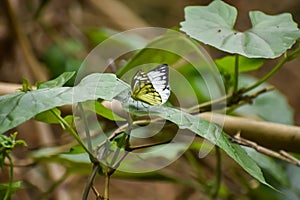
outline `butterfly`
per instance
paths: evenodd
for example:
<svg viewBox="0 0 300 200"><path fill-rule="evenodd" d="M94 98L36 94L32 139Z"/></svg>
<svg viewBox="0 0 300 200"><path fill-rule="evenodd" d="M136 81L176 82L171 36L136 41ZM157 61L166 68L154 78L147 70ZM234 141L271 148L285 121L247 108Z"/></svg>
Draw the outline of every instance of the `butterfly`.
<svg viewBox="0 0 300 200"><path fill-rule="evenodd" d="M138 71L133 78L131 84L131 97L136 100L152 105L160 105L165 103L168 99L170 95L170 90L168 73L169 73L168 65L166 64L162 64L147 73L143 71Z"/></svg>

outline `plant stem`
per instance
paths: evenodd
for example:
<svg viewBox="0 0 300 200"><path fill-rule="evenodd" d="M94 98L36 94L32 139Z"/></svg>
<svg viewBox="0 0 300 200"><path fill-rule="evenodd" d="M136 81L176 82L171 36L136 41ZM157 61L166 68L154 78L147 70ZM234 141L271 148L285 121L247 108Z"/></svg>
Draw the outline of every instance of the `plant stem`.
<svg viewBox="0 0 300 200"><path fill-rule="evenodd" d="M216 105L222 103L226 103L228 99L232 97L232 94L228 94L228 95L221 97L218 99L213 100L199 104L190 108L186 110L186 112L191 113L195 112L195 110L197 110L201 108L210 107L214 105ZM225 104L224 106L226 106Z"/></svg>
<svg viewBox="0 0 300 200"><path fill-rule="evenodd" d="M300 46L299 44L298 48L288 55L285 55L283 59L282 58L278 64L268 73L258 81L254 84L253 85L248 87L241 91L244 93L245 93L257 87L262 84L275 74L275 73L281 69L281 68L285 63L294 59L299 55L300 51Z"/></svg>
<svg viewBox="0 0 300 200"><path fill-rule="evenodd" d="M284 57L273 69L258 81L254 84L253 85L248 87L243 90L243 93L245 93L257 87L262 84L275 74L288 60L288 57Z"/></svg>
<svg viewBox="0 0 300 200"><path fill-rule="evenodd" d="M82 200L86 200L88 199L88 195L91 187L92 187L95 177L98 172L100 168L100 167L99 163L95 163L93 167L93 169L91 175L90 175L83 194Z"/></svg>
<svg viewBox="0 0 300 200"><path fill-rule="evenodd" d="M110 166L114 166L120 154L121 148L117 148L115 152L114 153ZM122 138L120 139L121 143L120 146L123 146L121 145L125 146L126 142L125 142L127 137L129 136L127 134L123 134Z"/></svg>
<svg viewBox="0 0 300 200"><path fill-rule="evenodd" d="M215 151L216 149L216 179L215 186L213 191L212 196L213 199L217 199L221 183L221 176L222 172L221 167L221 152L220 148L216 146Z"/></svg>
<svg viewBox="0 0 300 200"><path fill-rule="evenodd" d="M13 162L10 156L10 155L5 156L8 158L9 162L9 184L7 189L3 200L8 200L10 199L10 195L12 192L13 179L14 175L13 170L14 167Z"/></svg>
<svg viewBox="0 0 300 200"><path fill-rule="evenodd" d="M83 109L82 103L79 103L78 105L80 110L82 114L83 121L86 135L87 143L89 151L92 152L92 146L90 132L88 127L88 123L86 119L85 113Z"/></svg>
<svg viewBox="0 0 300 200"><path fill-rule="evenodd" d="M125 158L128 154L130 149L130 136L132 128L133 122L132 117L130 113L128 113L128 117L127 119L128 125L125 133L121 140L121 145L124 149L125 151L124 155L120 158L120 160L116 162L116 161L119 156L120 152L120 148L118 148L114 154L111 164L112 167L108 167L105 177L104 199L105 200L109 200L109 191L110 177L116 170L120 165L121 163Z"/></svg>
<svg viewBox="0 0 300 200"><path fill-rule="evenodd" d="M235 62L234 77L234 81L233 94L237 94L236 93L238 90L239 72L239 56L237 53L235 56Z"/></svg>
<svg viewBox="0 0 300 200"><path fill-rule="evenodd" d="M109 190L110 178L111 174L107 173L106 174L105 179L105 183L104 196L104 200L109 200Z"/></svg>
<svg viewBox="0 0 300 200"><path fill-rule="evenodd" d="M57 117L60 121L66 128L66 129L70 131L70 132L76 140L88 154L89 154L90 158L93 162L97 160L94 156L92 152L90 152L88 148L85 145L81 139L78 135L77 133L68 122L67 122L57 113L52 110L51 109L52 114Z"/></svg>

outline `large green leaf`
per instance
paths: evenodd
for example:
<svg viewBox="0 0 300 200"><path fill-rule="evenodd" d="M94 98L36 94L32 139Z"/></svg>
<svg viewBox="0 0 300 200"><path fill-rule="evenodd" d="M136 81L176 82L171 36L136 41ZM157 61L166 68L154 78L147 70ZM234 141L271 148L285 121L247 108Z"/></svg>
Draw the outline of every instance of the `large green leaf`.
<svg viewBox="0 0 300 200"><path fill-rule="evenodd" d="M64 87L48 88L25 92L20 92L13 94L2 96L0 98L0 134L28 120L37 114L50 109L54 107L97 99L98 98L110 100L125 90L129 90L129 86L124 83L113 74L102 74L96 73L85 77L76 87Z"/></svg>
<svg viewBox="0 0 300 200"><path fill-rule="evenodd" d="M187 129L192 131L198 135L208 140L212 143L215 144L222 149L233 159L246 171L251 175L262 183L271 187L265 180L260 168L257 165L253 159L238 145L231 142L228 138L229 136L225 133L224 133L220 127L212 123L210 123L201 119L197 116L191 115L175 108L159 106L155 106L148 108L148 110L150 113L154 113L159 116L176 124L181 129ZM143 113L139 108L139 111L131 110L133 113L140 115L145 115L147 112ZM144 112L147 109L147 108L144 108Z"/></svg>
<svg viewBox="0 0 300 200"><path fill-rule="evenodd" d="M215 0L209 6L191 6L185 8L185 21L181 23L181 30L185 32L191 37L224 51L231 53L235 53L253 58L276 58L282 54L293 45L300 36L300 32L292 18L291 14L286 13L278 15L270 16L258 11L252 11L248 13L252 24L252 28L244 32L234 30L234 26L237 16L237 9L219 0Z"/></svg>
<svg viewBox="0 0 300 200"><path fill-rule="evenodd" d="M116 76L112 74L101 74L98 73L89 75L85 78L75 87L63 87L46 89L42 89L26 92L20 92L15 94L7 95L0 97L0 133L10 129L31 118L39 113L52 108L58 106L100 98L110 100L114 98L119 99L124 99L128 98L128 93L130 89L129 85L116 78ZM261 182L267 185L259 167L256 164L245 152L241 147L229 141L226 135L219 126L200 119L198 116L194 116L174 108L161 106L155 106L148 108L143 108L148 112L155 114L176 124L182 129L188 129L194 132L198 135L207 139L221 148L250 174Z"/></svg>

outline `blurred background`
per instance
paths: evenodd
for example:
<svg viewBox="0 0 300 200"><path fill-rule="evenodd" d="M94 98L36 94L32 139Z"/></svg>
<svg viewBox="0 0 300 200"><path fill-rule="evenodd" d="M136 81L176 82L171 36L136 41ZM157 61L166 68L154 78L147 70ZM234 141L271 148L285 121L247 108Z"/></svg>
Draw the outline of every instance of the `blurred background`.
<svg viewBox="0 0 300 200"><path fill-rule="evenodd" d="M167 1L155 0L68 0L61 1L54 0L1 0L0 5L0 82L11 83L21 83L24 76L32 83L51 79L66 71L75 71L90 51L98 44L114 33L134 28L150 26L168 28L178 26L180 22L184 20L184 7L192 5L207 5L212 1L206 0L171 0ZM142 194L134 199L185 199L183 195L190 194L190 199L204 199L190 190L170 183L152 182L145 182L122 180L113 180L111 189L112 199L132 199L137 191ZM259 10L268 14L278 14L284 12L288 12L292 14L295 22L300 23L300 0L294 0L277 1L271 0L238 0L225 1L236 7L239 13L236 29L243 31L251 27L248 15L249 10ZM295 124L300 125L300 92L299 88L300 80L299 59L289 63L277 74L268 81L286 95L291 105L295 110ZM41 146L63 143L69 139L66 135L62 141L59 127L50 128L46 125L39 123L28 122L17 128L21 138L27 141L29 149L35 149ZM56 190L54 195L49 195L43 199L81 199L81 195L86 179L76 175L72 175ZM28 186L33 185L31 189L25 188L17 192L15 199L32 199L29 194L44 190L49 186L46 180L42 181L42 173L34 173L29 166L27 173L23 175L24 167L17 170L16 178L26 180ZM49 179L57 180L63 173L65 169L57 165L47 166ZM259 70L251 73L257 77L261 77L274 66L277 60L270 60ZM246 191L239 191L244 188L228 180L237 195L228 199L251 199L251 197L239 198L239 194ZM214 59L224 55L212 48L206 48ZM20 162L27 156L20 147L17 156ZM207 162L201 161L209 166L214 164L207 157ZM43 173L43 166L39 166L39 170ZM182 173L179 169L173 173ZM98 179L100 185L104 180ZM0 181L5 178L0 175ZM231 162L226 167L230 168ZM187 166L181 166L183 170Z"/></svg>

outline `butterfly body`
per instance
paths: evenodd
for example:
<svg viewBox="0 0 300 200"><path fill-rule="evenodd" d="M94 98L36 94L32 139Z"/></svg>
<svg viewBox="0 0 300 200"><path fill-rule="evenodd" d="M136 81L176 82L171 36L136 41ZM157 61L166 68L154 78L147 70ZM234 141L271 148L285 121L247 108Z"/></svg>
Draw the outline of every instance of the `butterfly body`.
<svg viewBox="0 0 300 200"><path fill-rule="evenodd" d="M170 94L170 90L168 78L168 65L166 64L162 64L147 73L142 71L138 71L134 77L131 83L131 87L132 91L131 95L133 99L144 102L151 105L160 105L164 103L168 100Z"/></svg>

